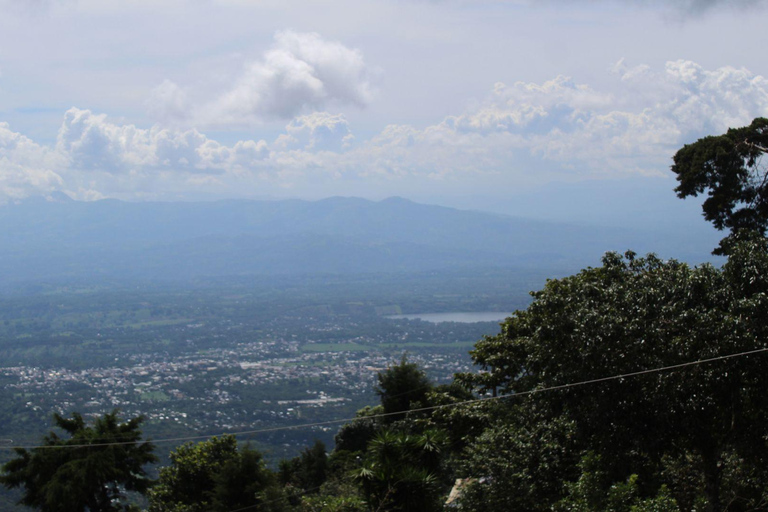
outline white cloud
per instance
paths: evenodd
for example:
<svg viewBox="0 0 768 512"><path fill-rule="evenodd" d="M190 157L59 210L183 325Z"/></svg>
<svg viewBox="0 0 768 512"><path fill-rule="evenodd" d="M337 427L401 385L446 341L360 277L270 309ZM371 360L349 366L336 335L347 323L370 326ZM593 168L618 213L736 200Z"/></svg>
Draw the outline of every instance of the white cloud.
<svg viewBox="0 0 768 512"><path fill-rule="evenodd" d="M268 156L267 144L263 141L241 141L229 148L193 129L184 131L157 127L142 130L133 125L119 125L107 121L106 115L97 115L88 110L72 108L66 114L58 135L57 149L69 158L69 167L76 170L84 170L108 173L148 173L165 171L220 174L241 167L249 167Z"/></svg>
<svg viewBox="0 0 768 512"><path fill-rule="evenodd" d="M409 138L422 140L421 144L435 145L428 140L429 133L441 133L440 138L473 143L475 152L484 147L484 155L499 166L509 155L510 148L517 148L511 161L506 162L510 168L515 169L515 158L537 156L544 162L559 162L563 171L595 174L638 172L665 173L673 152L683 144L707 134L723 133L728 127L748 124L754 117L768 115L768 80L747 70L727 67L709 71L692 62L681 60L667 63L664 72L653 72L648 66L626 67L622 61L612 69L620 78L617 91L610 94L597 91L563 76L541 84L517 82L511 86L497 83L492 93L482 105L461 115L449 117L442 123Z"/></svg>
<svg viewBox="0 0 768 512"><path fill-rule="evenodd" d="M63 182L62 177L55 171L63 163L57 154L48 149L37 144L28 138L11 130L7 123L0 123L0 202L4 202L10 199L19 199L33 195L46 195L61 188Z"/></svg>
<svg viewBox="0 0 768 512"><path fill-rule="evenodd" d="M366 64L360 51L348 48L339 42L325 40L319 34L285 31L276 33L273 46L259 60L246 63L238 77L232 78L233 86L210 100L191 105L187 97L187 92L168 79L155 88L148 103L149 113L156 119L167 124L174 124L183 119L196 125L230 128L257 124L265 120L285 119L335 106L348 105L363 107L369 104L375 94L371 78L375 73Z"/></svg>
<svg viewBox="0 0 768 512"><path fill-rule="evenodd" d="M183 130L155 126L146 130L129 124L123 125L110 122L105 115L71 107L66 113L58 135L56 150L67 166L65 189L74 197L85 199L99 198L105 196L132 199L153 199L161 197L182 198L200 191L230 195L239 186L236 182L245 174L256 176L270 153L265 141L241 140L230 146L224 145L193 129Z"/></svg>
<svg viewBox="0 0 768 512"><path fill-rule="evenodd" d="M722 133L730 126L743 126L758 116L768 116L768 80L747 70L727 67L709 70L691 61L669 61L662 70L641 65L632 67L620 62L612 67L614 86L609 92L560 76L542 83L496 84L486 99L474 107L423 128L394 123L367 140L355 140L346 116L321 111L295 117L273 143L245 139L226 146L194 129L155 126L147 129L114 122L102 115L75 108L66 112L55 148L45 148L0 124L0 196L18 197L60 189L80 198L113 197L127 198L188 197L200 192L229 196L258 195L288 189L298 194L369 193L384 183L392 193L409 193L415 187L459 190L482 183L496 190L505 187L566 179L574 180L615 175L668 173L670 158L679 147L704 135Z"/></svg>
<svg viewBox="0 0 768 512"><path fill-rule="evenodd" d="M449 128L458 132L472 132L488 134L493 132L546 133L566 122L571 123L590 112L602 109L610 105L613 100L609 95L597 93L588 86L574 83L569 77L559 76L542 84L518 82L510 86L500 83L495 84L492 94L480 108L473 112L447 118L444 123Z"/></svg>
<svg viewBox="0 0 768 512"><path fill-rule="evenodd" d="M340 114L333 115L326 112L316 112L309 115L297 117L286 126L286 133L280 136L275 142L274 147L278 150L287 150L296 149L320 151L341 151L351 146L354 140L348 123L345 117Z"/></svg>
<svg viewBox="0 0 768 512"><path fill-rule="evenodd" d="M745 123L757 115L768 115L768 80L763 76L755 75L748 70L725 67L712 71L705 70L697 64L689 61L680 60L667 63L664 79L678 89L676 95L668 100L662 108L678 121L682 130L692 132L721 132L732 126ZM646 79L645 84L651 85Z"/></svg>

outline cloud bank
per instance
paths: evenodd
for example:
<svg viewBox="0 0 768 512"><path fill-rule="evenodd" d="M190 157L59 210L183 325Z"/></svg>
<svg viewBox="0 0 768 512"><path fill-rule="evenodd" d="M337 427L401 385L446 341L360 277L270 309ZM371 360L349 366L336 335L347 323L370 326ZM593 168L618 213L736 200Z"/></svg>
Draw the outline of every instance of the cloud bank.
<svg viewBox="0 0 768 512"><path fill-rule="evenodd" d="M407 193L417 186L432 187L434 191L467 189L483 182L496 189L561 180L577 180L620 175L667 174L671 156L679 147L704 135L724 132L728 127L745 125L758 116L768 116L768 79L745 69L726 67L708 70L691 61L669 61L663 69L617 62L611 69L613 88L603 91L561 75L542 83L497 83L478 105L421 128L394 123L366 140L357 139L345 115L318 110L293 117L274 140L242 140L227 146L197 130L158 126L147 128L113 122L105 115L74 107L65 113L55 147L42 146L0 123L0 196L6 201L59 190L79 199L106 197L137 199L191 197L203 191L221 197L265 195L280 192L300 195L344 193L365 194L384 184L393 192ZM333 87L321 73L326 90L350 103L368 98L366 90L349 85ZM286 115L311 107L301 98L293 108L275 108ZM305 59L321 63L327 56L327 48L319 53L326 56ZM249 108L242 110L245 116L257 115ZM347 50L331 45L345 56Z"/></svg>

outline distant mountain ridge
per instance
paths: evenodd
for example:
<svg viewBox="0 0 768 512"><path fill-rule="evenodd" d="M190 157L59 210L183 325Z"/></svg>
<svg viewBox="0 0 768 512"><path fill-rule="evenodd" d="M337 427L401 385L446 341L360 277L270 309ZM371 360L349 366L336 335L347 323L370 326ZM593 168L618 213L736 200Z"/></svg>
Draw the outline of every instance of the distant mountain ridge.
<svg viewBox="0 0 768 512"><path fill-rule="evenodd" d="M90 202L32 199L0 207L0 273L7 280L100 277L162 278L179 279L216 275L386 272L414 271L491 266L504 267L582 266L599 264L600 255L609 250L655 251L662 256L699 262L716 243L716 238L687 233L662 239L650 229L646 231L571 225L421 204L395 197L376 202L358 198L335 197L317 201L288 200L262 201L232 200L211 202L133 203L110 200Z"/></svg>

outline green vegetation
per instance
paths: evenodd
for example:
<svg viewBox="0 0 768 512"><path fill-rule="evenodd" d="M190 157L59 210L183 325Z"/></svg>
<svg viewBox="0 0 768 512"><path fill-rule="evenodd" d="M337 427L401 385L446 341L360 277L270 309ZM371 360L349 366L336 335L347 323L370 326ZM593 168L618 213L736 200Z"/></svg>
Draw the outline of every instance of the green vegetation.
<svg viewBox="0 0 768 512"><path fill-rule="evenodd" d="M426 402L427 393L431 390L431 385L426 375L416 364L408 362L407 356L403 355L399 364L378 373L378 384L375 389L381 400L382 407L386 422L392 422L405 417L405 412Z"/></svg>
<svg viewBox="0 0 768 512"><path fill-rule="evenodd" d="M152 391L154 392L142 393L140 395L140 399L143 401L166 401L170 400L170 397L164 393L160 391Z"/></svg>
<svg viewBox="0 0 768 512"><path fill-rule="evenodd" d="M97 419L88 427L81 415L75 414L69 419L54 415L56 426L68 434L69 439L63 439L53 432L44 437L42 445L29 451L22 448L15 449L16 457L3 466L0 483L9 488L19 488L24 491L19 503L46 512L115 512L132 508L125 500L124 491L145 493L151 483L143 466L158 460L153 454L154 447L151 443L140 441L142 435L140 429L143 418L134 418L121 423L115 411Z"/></svg>
<svg viewBox="0 0 768 512"><path fill-rule="evenodd" d="M225 512L247 508L265 511L278 511L287 510L287 501L282 499L282 490L277 487L274 473L267 469L260 453L248 446L238 450L236 438L230 436L218 437L197 444L187 443L170 454L171 464L161 469L159 479L149 493L149 512Z"/></svg>
<svg viewBox="0 0 768 512"><path fill-rule="evenodd" d="M304 345L300 348L304 352L351 352L377 350L375 348L368 346L351 343L313 343Z"/></svg>
<svg viewBox="0 0 768 512"><path fill-rule="evenodd" d="M738 243L722 270L708 265L695 268L673 261L608 254L599 268L587 269L572 277L549 282L526 311L518 312L503 328L501 334L479 342L472 356L486 373L461 375L461 381L482 390L513 394L675 365L768 347L767 326L768 248L764 239ZM664 482L687 511L695 505L682 491L693 474L698 482L694 494L707 503L707 510L721 510L724 503L736 501L757 505L764 497L766 480L759 478L757 485L728 481L725 475L734 470L763 471L768 455L765 442L768 401L763 391L768 385L763 353L708 363L680 369L574 387L520 398L517 408L532 408L539 422L568 421L581 453L596 453L606 485L618 484L637 474L644 493L658 492Z"/></svg>
<svg viewBox="0 0 768 512"><path fill-rule="evenodd" d="M733 234L741 230L749 230L765 234L768 224L768 172L761 159L768 151L768 118L757 118L747 127L729 129L726 134L706 137L684 147L675 154L672 170L676 175L679 185L675 190L680 198L699 195L706 191L708 195L702 206L704 217L720 230L727 229ZM714 252L726 255L733 239L728 235Z"/></svg>

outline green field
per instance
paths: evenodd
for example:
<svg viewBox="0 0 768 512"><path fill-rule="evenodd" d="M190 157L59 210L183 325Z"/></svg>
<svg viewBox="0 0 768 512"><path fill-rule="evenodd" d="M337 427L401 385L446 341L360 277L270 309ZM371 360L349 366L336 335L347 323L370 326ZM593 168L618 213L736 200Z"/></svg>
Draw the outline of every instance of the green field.
<svg viewBox="0 0 768 512"><path fill-rule="evenodd" d="M152 392L141 393L140 398L143 401L152 401L161 402L170 400L170 397L162 391L150 391Z"/></svg>
<svg viewBox="0 0 768 512"><path fill-rule="evenodd" d="M353 343L313 343L311 344L306 344L301 347L301 352L331 352L354 351L358 351L356 352L378 350L374 347L366 346Z"/></svg>

